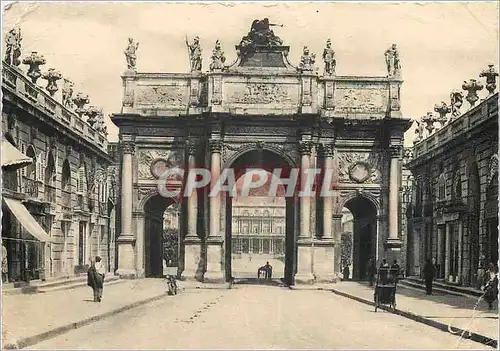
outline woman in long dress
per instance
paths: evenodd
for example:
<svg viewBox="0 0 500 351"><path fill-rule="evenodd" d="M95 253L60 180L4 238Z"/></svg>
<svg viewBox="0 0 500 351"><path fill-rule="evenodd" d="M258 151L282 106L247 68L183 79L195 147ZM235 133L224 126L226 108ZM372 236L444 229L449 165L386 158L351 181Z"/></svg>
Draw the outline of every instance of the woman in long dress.
<svg viewBox="0 0 500 351"><path fill-rule="evenodd" d="M495 265L490 262L488 269L486 277L487 281L483 291L485 291L484 296L485 301L487 302L490 310L493 309L493 303L497 300L498 296L498 276Z"/></svg>

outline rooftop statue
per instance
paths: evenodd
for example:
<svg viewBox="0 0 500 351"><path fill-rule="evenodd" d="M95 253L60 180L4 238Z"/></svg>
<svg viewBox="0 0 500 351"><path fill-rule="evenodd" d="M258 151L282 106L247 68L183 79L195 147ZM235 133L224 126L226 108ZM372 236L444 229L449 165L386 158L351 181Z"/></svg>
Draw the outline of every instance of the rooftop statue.
<svg viewBox="0 0 500 351"><path fill-rule="evenodd" d="M138 49L139 43L134 43L134 42L133 38L128 38L128 45L125 51L125 54L127 62L127 66L129 70L135 70L136 68L136 50Z"/></svg>
<svg viewBox="0 0 500 351"><path fill-rule="evenodd" d="M314 69L315 58L315 54L310 52L309 48L305 45L303 49L303 54L301 57L301 61L300 61L298 69L301 71L313 71Z"/></svg>
<svg viewBox="0 0 500 351"><path fill-rule="evenodd" d="M5 59L6 63L10 65L19 66L21 62L19 58L21 55L21 43L22 39L21 34L21 30L18 28L13 28L7 33L6 38L6 48Z"/></svg>
<svg viewBox="0 0 500 351"><path fill-rule="evenodd" d="M202 69L202 50L199 42L199 38L197 35L194 39L194 40L193 44L189 44L188 40L186 35L186 44L188 49L190 61L190 68L191 72L197 71L201 71Z"/></svg>
<svg viewBox="0 0 500 351"><path fill-rule="evenodd" d="M396 44L392 44L390 48L385 51L385 58L387 67L388 75L389 77L396 76L400 75L401 71L401 64L398 50Z"/></svg>
<svg viewBox="0 0 500 351"><path fill-rule="evenodd" d="M268 23L270 19L266 18L262 20L254 20L252 24L251 29L247 36L243 37L240 43L240 55L244 56L256 46L266 46L271 47L276 46L280 46L284 43L279 37L274 34L273 30L270 29L271 26L278 26L282 27L282 25Z"/></svg>
<svg viewBox="0 0 500 351"><path fill-rule="evenodd" d="M213 51L211 59L210 67L209 67L211 71L224 69L225 58L224 53L221 48L220 42L217 38Z"/></svg>
<svg viewBox="0 0 500 351"><path fill-rule="evenodd" d="M336 62L334 50L331 47L331 41L332 40L328 39L326 45L326 46L323 52L323 58L325 65L324 69L325 73L325 75L335 75Z"/></svg>

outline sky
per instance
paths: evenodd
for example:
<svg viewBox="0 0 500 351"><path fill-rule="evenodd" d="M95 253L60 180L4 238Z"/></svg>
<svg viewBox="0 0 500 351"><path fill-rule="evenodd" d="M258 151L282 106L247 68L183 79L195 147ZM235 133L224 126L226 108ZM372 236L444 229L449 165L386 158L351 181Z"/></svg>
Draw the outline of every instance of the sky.
<svg viewBox="0 0 500 351"><path fill-rule="evenodd" d="M208 69L209 58L216 39L220 40L228 62L236 60L235 46L249 30L253 20L268 17L272 23L282 24L283 28L273 27L274 32L291 48L289 58L297 66L304 44L320 59L326 41L329 37L336 54L338 75L355 75L386 76L384 52L393 42L398 45L401 59L403 83L401 94L403 115L409 118L418 118L433 110L435 104L444 101L448 102L450 90L461 89L462 81L474 78L483 81L478 75L490 62L498 69L498 2L473 2L402 2L398 3L352 2L223 3L93 2L67 3L62 2L40 3L12 3L3 9L3 32L18 25L22 32L22 59L33 51L43 54L47 61L41 72L53 67L75 83L75 91L88 94L93 105L103 108L108 126L109 140L117 140L118 130L107 116L121 111L122 89L121 76L127 67L124 52L129 36L140 43L137 53L137 68L139 72L186 72L190 69L184 37L199 36L203 51L204 70ZM405 141L406 146L411 144L413 137L410 130ZM484 98L488 94L484 89L480 94ZM463 112L469 104L464 101ZM40 78L39 84L47 83ZM322 61L317 65L322 69Z"/></svg>

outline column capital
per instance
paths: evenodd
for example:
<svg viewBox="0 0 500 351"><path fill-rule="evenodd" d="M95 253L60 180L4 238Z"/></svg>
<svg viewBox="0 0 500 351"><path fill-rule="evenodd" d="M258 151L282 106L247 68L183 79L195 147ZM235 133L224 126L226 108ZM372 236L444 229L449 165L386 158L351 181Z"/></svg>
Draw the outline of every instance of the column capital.
<svg viewBox="0 0 500 351"><path fill-rule="evenodd" d="M134 155L135 153L135 143L134 143L130 141L123 141L121 142L120 143L120 148L122 153L125 154L130 154Z"/></svg>
<svg viewBox="0 0 500 351"><path fill-rule="evenodd" d="M400 158L402 157L402 153L403 147L402 145L394 145L389 147L389 153L391 158Z"/></svg>
<svg viewBox="0 0 500 351"><path fill-rule="evenodd" d="M222 140L216 139L209 139L209 145L211 153L221 153L223 144Z"/></svg>
<svg viewBox="0 0 500 351"><path fill-rule="evenodd" d="M197 145L198 147L196 140L192 139L188 139L186 143L187 150L189 155L195 155L197 151Z"/></svg>
<svg viewBox="0 0 500 351"><path fill-rule="evenodd" d="M301 155L311 155L312 151L312 147L313 145L312 141L305 141L301 140L300 142L299 140L299 150Z"/></svg>
<svg viewBox="0 0 500 351"><path fill-rule="evenodd" d="M332 157L333 155L334 149L334 145L330 143L322 143L320 149L322 156L327 157Z"/></svg>

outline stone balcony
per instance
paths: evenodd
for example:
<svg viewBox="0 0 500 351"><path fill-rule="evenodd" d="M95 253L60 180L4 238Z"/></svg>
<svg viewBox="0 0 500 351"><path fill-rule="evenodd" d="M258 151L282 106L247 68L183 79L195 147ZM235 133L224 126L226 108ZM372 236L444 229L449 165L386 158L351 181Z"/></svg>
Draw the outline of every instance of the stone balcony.
<svg viewBox="0 0 500 351"><path fill-rule="evenodd" d="M56 123L59 127L64 128L76 134L81 138L97 146L102 150L107 153L107 136L97 131L88 124L73 111L65 107L44 91L42 87L38 86L30 81L19 68L8 65L4 63L2 69L2 88L13 93L17 97L23 101L31 105ZM5 92L4 99L6 99Z"/></svg>
<svg viewBox="0 0 500 351"><path fill-rule="evenodd" d="M128 71L122 76L124 89L122 113L149 117L160 116L179 116L198 115L204 112L211 112L235 115L278 115L317 114L327 119L335 118L352 119L368 119L403 118L400 109L400 87L403 80L393 77L319 76L312 72L299 73L293 70L278 70L274 71L255 69L246 69L245 71L235 70L201 73L140 73Z"/></svg>

